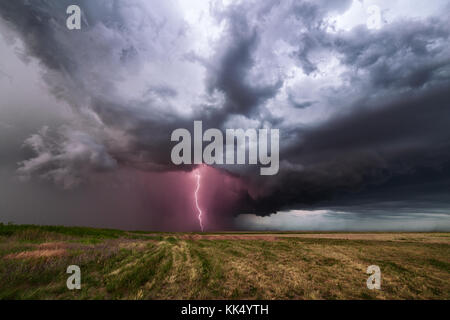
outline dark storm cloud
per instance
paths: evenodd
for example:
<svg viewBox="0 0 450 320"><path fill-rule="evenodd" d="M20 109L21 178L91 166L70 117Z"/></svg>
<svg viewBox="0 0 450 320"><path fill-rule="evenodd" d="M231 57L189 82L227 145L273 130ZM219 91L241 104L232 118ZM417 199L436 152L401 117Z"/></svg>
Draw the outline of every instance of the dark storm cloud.
<svg viewBox="0 0 450 320"><path fill-rule="evenodd" d="M441 172L450 165L450 132L449 128L450 110L450 91L447 86L423 94L412 95L380 106L357 107L351 114L334 118L314 128L303 130L300 141L296 145L292 145L281 154L281 158L293 163L302 164L301 168L294 171L289 165L280 173L279 185L271 183L272 195L256 205L261 213L270 213L280 207L287 207L304 203L311 205L324 200L332 201L335 195L338 201L342 193L349 192L353 194L353 200L358 200L358 192L363 192L372 186L380 186L387 190L391 181L405 176L412 178L401 180L402 187L415 186L409 190L408 199L413 200L420 195L444 194L450 185L450 175ZM388 193L365 200L374 203L396 195L404 197L399 188L392 194ZM428 169L428 175L418 175L417 170ZM439 203L448 205L450 199L441 197Z"/></svg>
<svg viewBox="0 0 450 320"><path fill-rule="evenodd" d="M254 63L252 55L258 45L258 34L255 28L248 27L248 23L241 13L233 12L228 16L228 21L230 25L229 37L227 45L223 50L222 56L219 57L219 63L218 67L212 67L210 71L209 80L210 90L217 90L225 94L226 98L226 102L224 108L226 113L235 114L251 115L254 108L259 106L266 100L274 96L282 84L281 80L271 85L258 87L248 82L247 75Z"/></svg>
<svg viewBox="0 0 450 320"><path fill-rule="evenodd" d="M379 88L384 89L419 88L431 82L442 81L448 81L449 51L447 43L449 39L449 24L448 19L431 18L425 21L416 22L402 21L388 25L378 32L371 32L365 28L359 27L348 33L333 40L334 49L345 57L341 60L357 70L365 70L368 74L368 79L371 85L371 90Z"/></svg>
<svg viewBox="0 0 450 320"><path fill-rule="evenodd" d="M387 26L379 31L369 30L364 26L357 27L347 33L330 34L321 26L322 16L309 4L296 13L318 18L315 23L309 20L307 32L289 41L298 48L295 52L299 64L307 75L317 71L317 65L309 60L314 52L323 52L339 58L341 63L348 66L348 72L342 76L349 81L350 85L359 89L356 95L349 96L350 88L345 85L335 89L336 102L335 109L344 108L343 112L326 121L311 126L294 128L287 126L282 130L283 140L291 142L282 144L282 168L277 178L270 181L255 176L256 185L266 184L269 196L263 195L255 201L254 197L248 197L248 206L243 207L242 212L273 213L280 209L316 204L334 199L338 202L341 195L363 193L369 185L385 185L398 176L414 176L415 180L403 182L407 185L413 182L416 186L408 197L409 201L421 194L437 194L433 186L422 184L424 178L411 174L420 168L427 167L437 172L450 161L449 103L450 99L450 53L448 44L449 30L448 20L436 17L420 21L404 20ZM289 93L289 101L295 107L306 108L313 104L309 101L298 104ZM438 176L435 182L437 187L447 180L449 176ZM447 197L438 202L440 206L448 207L449 203ZM380 200L375 197L366 201L375 203ZM340 98L347 95L343 102Z"/></svg>
<svg viewBox="0 0 450 320"><path fill-rule="evenodd" d="M162 160L164 165L168 165L170 151L168 143L172 129L188 125L187 120L180 119L169 110L155 110L156 99L169 103L169 99L177 96L177 90L163 84L151 86L139 99L126 100L115 94L118 78L127 73L124 69L131 69L142 63L143 59L134 46L137 36L132 34L133 23L127 15L129 7L139 10L145 8L137 1L132 1L128 4L121 4L117 1L109 2L76 1L78 5L83 8L84 23L82 32L68 32L65 26L65 9L74 1L39 1L31 3L27 1L17 1L0 3L0 13L4 19L5 31L9 28L18 34L25 43L27 55L36 57L49 70L43 75L52 91L57 97L67 101L77 113L87 106L95 113L89 115L100 121L100 130L104 131L105 127L118 131L121 138L126 139L126 147L117 148L116 136L100 136L88 128L95 124L91 118L82 129L94 136L95 143L89 145L108 149L105 156L131 162L138 155L146 155L151 168L157 167ZM161 22L146 16L146 22L148 27L156 30L153 36L158 37ZM64 167L64 162L58 162L62 165L61 171L70 175L77 175L76 168L70 166ZM28 171L29 165L21 167L21 172ZM35 148L39 158L44 153ZM134 149L143 145L147 150ZM140 50L144 51L154 49L150 47ZM61 139L60 143L69 143ZM130 137L128 133L137 135ZM93 170L98 165L94 163ZM111 68L114 64L117 68Z"/></svg>
<svg viewBox="0 0 450 320"><path fill-rule="evenodd" d="M223 167L230 173L239 176L248 186L247 194L239 199L239 206L234 212L253 212L264 215L285 209L307 206L347 206L352 198L364 212L375 212L370 206L389 196L374 189L385 188L394 202L403 204L420 195L440 196L439 188L448 188L449 174L434 174L447 167L450 160L450 69L449 20L443 16L414 19L403 18L375 30L362 25L346 30L335 30L328 19L329 15L343 14L353 1L244 1L225 7L212 5L209 12L216 23L222 27L218 35L199 44L207 43L209 50L198 52L194 29L170 4L129 1L75 1L84 11L83 29L78 32L69 32L65 27L65 8L74 1L5 1L0 2L1 32L23 40L26 59L37 58L44 70L43 78L53 94L70 105L81 119L69 129L59 129L59 138L52 144L48 135L38 133L27 140L36 156L22 160L19 172L25 176L46 176L63 185L71 185L94 172L131 166L146 171L168 171L176 169L170 162L170 133L177 128L192 128L192 120L204 120L204 127L271 127L280 129L281 170L276 177L259 177L252 168ZM426 182L426 176L416 173L425 168L436 180ZM450 200L441 197L440 208L450 207ZM407 200L404 196L404 188L411 190Z"/></svg>
<svg viewBox="0 0 450 320"><path fill-rule="evenodd" d="M39 133L33 135L26 140L25 145L29 147L40 156L20 162L20 167L18 171L22 179L27 179L33 175L40 175L41 177L61 185L65 188L70 188L79 184L88 171L92 169L99 171L115 169L117 165L116 161L108 154L104 146L99 144L87 134L83 132L75 131L69 128L62 127L58 135L50 137L51 133L48 127L44 127Z"/></svg>

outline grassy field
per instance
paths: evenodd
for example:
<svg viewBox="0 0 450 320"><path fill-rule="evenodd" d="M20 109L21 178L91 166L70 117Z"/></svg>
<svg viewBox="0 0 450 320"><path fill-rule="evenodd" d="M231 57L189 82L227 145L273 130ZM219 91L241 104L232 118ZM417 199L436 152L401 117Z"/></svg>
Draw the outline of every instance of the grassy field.
<svg viewBox="0 0 450 320"><path fill-rule="evenodd" d="M206 234L184 233L150 233L86 228L0 225L0 299L450 299L450 233L228 233ZM82 290L69 291L66 286L66 268L70 265L78 265L81 269ZM377 265L381 268L382 278L381 290L367 290L366 283L368 276L365 272L369 265Z"/></svg>

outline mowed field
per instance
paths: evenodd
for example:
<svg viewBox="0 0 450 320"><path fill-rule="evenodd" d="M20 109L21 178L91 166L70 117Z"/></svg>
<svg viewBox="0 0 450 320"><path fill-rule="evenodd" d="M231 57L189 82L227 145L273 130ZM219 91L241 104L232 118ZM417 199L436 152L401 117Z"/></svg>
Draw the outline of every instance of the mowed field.
<svg viewBox="0 0 450 320"><path fill-rule="evenodd" d="M4 225L0 224L0 299L450 299L450 233L210 233L151 233L87 228ZM368 290L366 284L368 276L365 271L369 265L378 265L381 269L382 277L381 290ZM68 290L66 286L67 275L66 268L70 265L78 265L81 269L81 290Z"/></svg>

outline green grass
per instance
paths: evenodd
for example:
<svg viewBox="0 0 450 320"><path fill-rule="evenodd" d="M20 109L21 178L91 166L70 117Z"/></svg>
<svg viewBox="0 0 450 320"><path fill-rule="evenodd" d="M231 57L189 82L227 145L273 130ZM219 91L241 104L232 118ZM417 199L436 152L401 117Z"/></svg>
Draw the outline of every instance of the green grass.
<svg viewBox="0 0 450 320"><path fill-rule="evenodd" d="M244 233L179 233L129 232L119 230L76 227L17 225L0 225L0 299L450 299L450 240L447 234L420 233L412 234L380 233L381 239L364 240L360 238L352 240L321 238L313 238L313 233L303 233L300 238L293 233L282 233L285 237L276 238L273 233L249 233L253 238L246 239ZM82 274L82 290L69 291L66 287L66 267L73 264L80 266ZM379 265L382 272L382 291L371 291L366 288L367 268L371 264ZM271 238L254 238L258 235L271 235ZM193 240L194 235L202 239Z"/></svg>
<svg viewBox="0 0 450 320"><path fill-rule="evenodd" d="M62 235L77 237L94 237L98 239L117 238L125 235L127 233L125 231L110 229L99 229L83 227L75 227L53 226L20 225L8 224L6 225L0 222L0 236L10 236L14 234L33 234L33 231L37 231L39 235L45 232L56 233Z"/></svg>

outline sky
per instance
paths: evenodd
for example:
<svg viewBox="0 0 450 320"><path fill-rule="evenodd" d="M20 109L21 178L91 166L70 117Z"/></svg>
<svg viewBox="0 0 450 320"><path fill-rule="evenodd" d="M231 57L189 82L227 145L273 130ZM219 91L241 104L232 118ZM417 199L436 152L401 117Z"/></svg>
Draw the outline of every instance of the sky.
<svg viewBox="0 0 450 320"><path fill-rule="evenodd" d="M423 231L450 230L450 33L450 0L381 0L211 1L84 0L34 1L0 1L0 222L75 225L149 230L199 231L199 222L194 193L197 187L196 172L201 174L198 198L206 230L392 230ZM204 129L279 129L280 167L277 175L261 176L258 166L250 165L177 166L171 162L171 133L178 128L192 129L195 120L202 121ZM82 10L81 31L66 28L67 6L77 4Z"/></svg>

